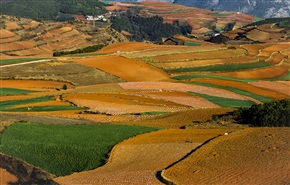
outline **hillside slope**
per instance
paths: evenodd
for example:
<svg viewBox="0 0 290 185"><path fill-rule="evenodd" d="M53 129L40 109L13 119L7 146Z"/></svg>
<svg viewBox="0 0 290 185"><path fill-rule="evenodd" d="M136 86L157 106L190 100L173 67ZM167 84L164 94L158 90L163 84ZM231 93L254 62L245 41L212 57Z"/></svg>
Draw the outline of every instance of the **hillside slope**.
<svg viewBox="0 0 290 185"><path fill-rule="evenodd" d="M221 0L175 0L174 3L179 4L201 8L218 10L219 11L230 11L241 12L257 16L258 17L268 18L271 17L289 17L290 15L290 1L284 0L270 0L272 1L266 0Z"/></svg>

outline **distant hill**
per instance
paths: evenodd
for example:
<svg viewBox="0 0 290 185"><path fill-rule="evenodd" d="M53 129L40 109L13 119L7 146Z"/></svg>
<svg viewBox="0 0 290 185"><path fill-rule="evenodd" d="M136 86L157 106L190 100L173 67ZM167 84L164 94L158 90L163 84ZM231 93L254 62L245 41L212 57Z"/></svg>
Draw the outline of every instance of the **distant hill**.
<svg viewBox="0 0 290 185"><path fill-rule="evenodd" d="M105 4L98 0L51 0L47 1L39 0L0 0L1 7L0 9L0 13L3 14L40 20L69 20L73 19L71 15L76 14L87 15L85 14L95 15L104 13L106 10L104 7Z"/></svg>
<svg viewBox="0 0 290 185"><path fill-rule="evenodd" d="M252 15L262 18L279 17L289 17L290 15L290 1L288 0L175 0L174 3L189 6L207 9L213 9L219 11L230 11L241 12Z"/></svg>

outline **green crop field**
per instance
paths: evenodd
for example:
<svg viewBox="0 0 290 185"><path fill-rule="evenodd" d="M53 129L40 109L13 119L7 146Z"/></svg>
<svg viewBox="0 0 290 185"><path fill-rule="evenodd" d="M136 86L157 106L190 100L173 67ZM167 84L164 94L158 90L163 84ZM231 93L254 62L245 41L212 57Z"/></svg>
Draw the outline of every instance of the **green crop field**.
<svg viewBox="0 0 290 185"><path fill-rule="evenodd" d="M186 41L185 44L187 46L200 46L203 44L199 42L194 42Z"/></svg>
<svg viewBox="0 0 290 185"><path fill-rule="evenodd" d="M45 58L19 58L17 59L12 59L2 60L0 61L0 65L5 65L18 63L25 62L40 60L42 60Z"/></svg>
<svg viewBox="0 0 290 185"><path fill-rule="evenodd" d="M259 101L264 103L267 102L272 101L273 99L263 96L256 94L243 90L227 86L222 86L213 84L198 82L190 82L190 84L196 84L204 86L217 88L224 89L240 94L246 96L253 98Z"/></svg>
<svg viewBox="0 0 290 185"><path fill-rule="evenodd" d="M45 97L40 97L28 99L18 100L2 101L0 103L0 111L4 111L9 109L15 106L20 105L31 104L41 102L51 101L53 98L49 96L43 96Z"/></svg>
<svg viewBox="0 0 290 185"><path fill-rule="evenodd" d="M128 138L141 134L158 130L157 128L136 126L114 125L105 124L101 125L61 125L37 124L21 122L13 124L5 130L4 134L1 135L0 151L4 153L24 160L29 163L39 167L49 172L58 176L62 176L77 172L93 169L98 167L104 164L110 151L114 145Z"/></svg>
<svg viewBox="0 0 290 185"><path fill-rule="evenodd" d="M56 111L73 110L86 110L86 108L79 107L73 106L34 106L36 107L31 107L15 108L9 109L6 111L13 112L41 112L52 111Z"/></svg>
<svg viewBox="0 0 290 185"><path fill-rule="evenodd" d="M207 95L205 94L203 94L192 92L189 93L192 94L199 96L212 102L222 107L231 107L235 108L240 107L249 107L254 104L255 104L254 102L247 100L239 100L227 98L220 97Z"/></svg>
<svg viewBox="0 0 290 185"><path fill-rule="evenodd" d="M228 80L240 82L253 82L257 80L242 79L238 78L234 78L223 76L208 75L200 74L195 74L193 75L185 75L177 76L173 77L173 79L180 80L187 80L197 78L213 78L217 79Z"/></svg>
<svg viewBox="0 0 290 185"><path fill-rule="evenodd" d="M27 94L33 92L37 92L35 91L25 90L13 88L0 88L0 95L22 95Z"/></svg>
<svg viewBox="0 0 290 185"><path fill-rule="evenodd" d="M181 68L166 70L165 71L169 73L173 73L188 72L195 72L199 71L203 72L208 71L208 72L217 71L221 71L225 72L230 71L244 70L257 68L261 68L270 66L271 65L265 62L258 62L258 63L240 64L232 64L214 65L206 66L202 67L188 68Z"/></svg>

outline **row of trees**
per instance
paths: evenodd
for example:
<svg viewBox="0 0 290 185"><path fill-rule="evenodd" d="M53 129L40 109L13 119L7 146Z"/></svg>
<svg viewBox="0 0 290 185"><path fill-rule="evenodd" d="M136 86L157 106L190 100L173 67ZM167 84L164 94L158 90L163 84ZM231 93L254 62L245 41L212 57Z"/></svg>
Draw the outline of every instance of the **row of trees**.
<svg viewBox="0 0 290 185"><path fill-rule="evenodd" d="M95 45L86 47L87 48L78 49L70 51L66 51L54 52L53 55L55 57L66 55L73 54L85 53L94 52L103 48L106 45L100 44L99 45Z"/></svg>
<svg viewBox="0 0 290 185"><path fill-rule="evenodd" d="M278 127L285 126L289 127L290 125L290 99L286 99L282 100L278 100L261 104L255 104L253 105L249 108L240 108L233 113L238 122L243 123L250 124L254 126L261 126Z"/></svg>
<svg viewBox="0 0 290 185"><path fill-rule="evenodd" d="M105 4L98 0L50 0L46 1L40 0L12 0L10 1L5 1L1 3L0 13L4 14L34 19L41 20L45 19L52 20L71 20L72 18L71 14L76 14L85 15L89 14L93 15L100 14L107 12L107 11L104 7Z"/></svg>

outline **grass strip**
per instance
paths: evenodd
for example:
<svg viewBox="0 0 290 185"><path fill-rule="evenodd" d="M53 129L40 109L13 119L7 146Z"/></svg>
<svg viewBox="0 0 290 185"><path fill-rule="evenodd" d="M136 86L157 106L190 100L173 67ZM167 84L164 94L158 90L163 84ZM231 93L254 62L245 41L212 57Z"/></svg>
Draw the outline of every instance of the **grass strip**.
<svg viewBox="0 0 290 185"><path fill-rule="evenodd" d="M0 88L0 95L22 95L27 94L33 92L38 92L36 91L25 90L13 88Z"/></svg>
<svg viewBox="0 0 290 185"><path fill-rule="evenodd" d="M227 86L224 86L212 84L200 82L189 82L190 84L194 84L210 87L224 89L234 92L238 94L239 94L253 98L261 102L263 102L263 103L272 101L273 99L263 96L259 95L243 90Z"/></svg>
<svg viewBox="0 0 290 185"><path fill-rule="evenodd" d="M107 124L99 125L60 125L38 124L19 122L13 124L7 128L1 138L0 151L4 153L24 160L49 172L58 176L62 176L77 172L93 169L103 165L107 158L108 154L113 146L122 141L128 138L141 134L158 130L157 128L139 126L117 125L111 125Z"/></svg>
<svg viewBox="0 0 290 185"><path fill-rule="evenodd" d="M20 105L31 104L41 102L51 101L53 98L50 96L43 96L45 97L40 97L28 99L18 100L1 101L0 104L0 111L4 111L15 106Z"/></svg>
<svg viewBox="0 0 290 185"><path fill-rule="evenodd" d="M45 58L19 58L17 59L10 59L2 60L0 61L0 65L4 65L17 63L26 62L39 60L43 60Z"/></svg>
<svg viewBox="0 0 290 185"><path fill-rule="evenodd" d="M193 94L199 96L212 102L220 106L225 108L229 108L248 107L249 107L256 103L255 102L248 100L239 100L227 98L220 97L208 95L194 92L190 92L190 94Z"/></svg>
<svg viewBox="0 0 290 185"><path fill-rule="evenodd" d="M173 73L188 72L209 72L218 71L222 72L235 71L251 69L260 68L271 66L271 65L266 62L262 61L262 62L253 63L243 64L235 64L217 65L213 65L200 67L190 68L181 68L166 70L165 71L169 73Z"/></svg>
<svg viewBox="0 0 290 185"><path fill-rule="evenodd" d="M37 106L33 107L28 107L30 108L26 107L18 108L6 109L6 111L13 112L41 112L52 111L56 111L73 110L86 110L86 108L79 107L73 106Z"/></svg>
<svg viewBox="0 0 290 185"><path fill-rule="evenodd" d="M196 78L210 78L226 80L241 82L254 82L257 80L253 80L245 79L235 78L223 76L210 75L202 74L193 74L189 75L183 75L172 77L173 79L180 80L188 80Z"/></svg>
<svg viewBox="0 0 290 185"><path fill-rule="evenodd" d="M197 42L186 41L185 44L187 46L201 46L202 44L203 43Z"/></svg>

